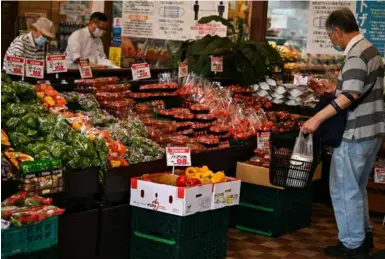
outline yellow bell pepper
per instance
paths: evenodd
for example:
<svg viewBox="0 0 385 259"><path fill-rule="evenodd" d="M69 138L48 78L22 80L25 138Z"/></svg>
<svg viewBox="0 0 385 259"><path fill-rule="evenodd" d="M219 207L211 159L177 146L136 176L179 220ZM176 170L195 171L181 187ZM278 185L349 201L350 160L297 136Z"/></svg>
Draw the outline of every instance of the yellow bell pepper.
<svg viewBox="0 0 385 259"><path fill-rule="evenodd" d="M185 172L185 175L190 178L194 178L194 177L198 170L194 167L188 167Z"/></svg>
<svg viewBox="0 0 385 259"><path fill-rule="evenodd" d="M209 171L209 168L207 166L203 166L197 170L200 172L204 172Z"/></svg>
<svg viewBox="0 0 385 259"><path fill-rule="evenodd" d="M44 102L48 104L50 106L54 106L55 105L55 101L51 98L53 97L46 96L45 98L44 96Z"/></svg>
<svg viewBox="0 0 385 259"><path fill-rule="evenodd" d="M213 176L214 175L212 171L205 171L207 172L203 172L201 175L201 180L204 181L211 181L211 180Z"/></svg>
<svg viewBox="0 0 385 259"><path fill-rule="evenodd" d="M223 172L219 171L220 172L215 173L211 179L212 183L219 183L224 181L225 179L225 174Z"/></svg>

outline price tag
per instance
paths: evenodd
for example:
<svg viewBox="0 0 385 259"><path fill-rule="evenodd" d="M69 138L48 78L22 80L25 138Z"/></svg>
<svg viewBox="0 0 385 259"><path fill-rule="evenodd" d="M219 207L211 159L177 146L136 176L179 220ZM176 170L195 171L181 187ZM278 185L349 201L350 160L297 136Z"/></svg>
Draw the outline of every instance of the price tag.
<svg viewBox="0 0 385 259"><path fill-rule="evenodd" d="M87 60L80 60L79 63L79 69L81 77L82 78L91 78L93 77L92 72L91 66Z"/></svg>
<svg viewBox="0 0 385 259"><path fill-rule="evenodd" d="M188 74L188 64L185 60L184 62L180 62L178 65L178 78L182 78L187 76Z"/></svg>
<svg viewBox="0 0 385 259"><path fill-rule="evenodd" d="M191 166L191 152L190 148L186 147L167 147L166 150L167 166L173 166L171 167L180 166L187 166L185 167Z"/></svg>
<svg viewBox="0 0 385 259"><path fill-rule="evenodd" d="M26 72L26 76L29 77L43 79L44 77L44 60L40 60L26 59L26 67L25 65Z"/></svg>
<svg viewBox="0 0 385 259"><path fill-rule="evenodd" d="M223 58L221 57L211 57L211 71L214 72L223 72Z"/></svg>
<svg viewBox="0 0 385 259"><path fill-rule="evenodd" d="M142 63L138 64L133 64L131 67L132 74L133 80L137 80L151 78L151 74L149 64L147 63Z"/></svg>
<svg viewBox="0 0 385 259"><path fill-rule="evenodd" d="M49 74L67 72L66 57L65 55L50 55L46 57L47 70L47 74Z"/></svg>
<svg viewBox="0 0 385 259"><path fill-rule="evenodd" d="M309 77L307 76L299 75L295 75L294 78L294 83L295 85L299 85L302 86L302 85L306 86L308 83Z"/></svg>
<svg viewBox="0 0 385 259"><path fill-rule="evenodd" d="M6 59L7 64L6 71L7 74L15 75L20 76L24 76L24 69L25 59L20 57L7 56Z"/></svg>
<svg viewBox="0 0 385 259"><path fill-rule="evenodd" d="M257 136L257 148L260 149L264 150L266 152L270 153L270 132L259 132Z"/></svg>
<svg viewBox="0 0 385 259"><path fill-rule="evenodd" d="M376 183L380 183L385 184L385 168L375 168L374 173L374 182Z"/></svg>

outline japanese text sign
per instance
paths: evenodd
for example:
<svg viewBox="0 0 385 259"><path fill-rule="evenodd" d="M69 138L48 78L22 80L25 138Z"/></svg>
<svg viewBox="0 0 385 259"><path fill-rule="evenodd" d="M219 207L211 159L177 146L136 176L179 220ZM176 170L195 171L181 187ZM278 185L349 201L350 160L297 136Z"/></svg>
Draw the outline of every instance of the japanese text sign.
<svg viewBox="0 0 385 259"><path fill-rule="evenodd" d="M214 72L223 72L223 58L221 57L211 57L211 71Z"/></svg>
<svg viewBox="0 0 385 259"><path fill-rule="evenodd" d="M132 74L133 80L137 80L151 78L151 74L149 64L147 63L141 63L137 64L133 64L131 67Z"/></svg>
<svg viewBox="0 0 385 259"><path fill-rule="evenodd" d="M187 76L188 74L188 64L185 60L185 62L180 62L178 65L178 78L182 78Z"/></svg>
<svg viewBox="0 0 385 259"><path fill-rule="evenodd" d="M190 148L186 147L166 147L166 152L167 166L173 166L171 167L180 166L191 166L191 152Z"/></svg>
<svg viewBox="0 0 385 259"><path fill-rule="evenodd" d="M26 59L25 66L26 71L26 76L29 77L43 79L44 77L44 60L40 60Z"/></svg>
<svg viewBox="0 0 385 259"><path fill-rule="evenodd" d="M67 72L66 60L66 56L64 55L50 55L46 57L47 70L47 74L49 74Z"/></svg>
<svg viewBox="0 0 385 259"><path fill-rule="evenodd" d="M6 59L7 64L6 69L6 73L8 74L20 76L24 76L24 69L25 59L20 57L7 56Z"/></svg>
<svg viewBox="0 0 385 259"><path fill-rule="evenodd" d="M81 77L82 78L91 78L93 77L92 72L91 66L87 60L80 60L79 63L79 69Z"/></svg>

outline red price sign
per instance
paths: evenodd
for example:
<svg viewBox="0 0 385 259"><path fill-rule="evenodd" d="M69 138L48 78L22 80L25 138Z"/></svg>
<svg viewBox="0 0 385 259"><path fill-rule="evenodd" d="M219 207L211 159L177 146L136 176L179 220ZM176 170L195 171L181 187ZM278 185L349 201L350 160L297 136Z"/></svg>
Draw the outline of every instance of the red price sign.
<svg viewBox="0 0 385 259"><path fill-rule="evenodd" d="M180 62L178 66L178 78L182 78L187 76L188 74L188 64L185 60L184 62Z"/></svg>
<svg viewBox="0 0 385 259"><path fill-rule="evenodd" d="M186 147L167 147L166 150L167 166L173 166L171 167L178 166L191 166L191 152L190 148Z"/></svg>
<svg viewBox="0 0 385 259"><path fill-rule="evenodd" d="M24 76L24 69L25 59L20 57L7 56L6 59L7 64L6 69L6 73L8 74L20 76Z"/></svg>
<svg viewBox="0 0 385 259"><path fill-rule="evenodd" d="M48 74L57 73L67 72L66 60L66 56L64 55L50 55L46 57L47 68L47 72Z"/></svg>
<svg viewBox="0 0 385 259"><path fill-rule="evenodd" d="M151 74L149 64L147 63L142 63L138 64L133 64L131 67L132 74L133 80L137 80L151 78Z"/></svg>
<svg viewBox="0 0 385 259"><path fill-rule="evenodd" d="M221 57L211 57L211 71L214 72L223 72L223 58Z"/></svg>
<svg viewBox="0 0 385 259"><path fill-rule="evenodd" d="M42 60L40 60L26 59L26 67L25 65L26 71L26 76L29 77L43 79L44 77L44 61Z"/></svg>
<svg viewBox="0 0 385 259"><path fill-rule="evenodd" d="M93 77L92 72L91 66L87 60L83 60L79 61L79 69L81 77L82 78L91 78Z"/></svg>

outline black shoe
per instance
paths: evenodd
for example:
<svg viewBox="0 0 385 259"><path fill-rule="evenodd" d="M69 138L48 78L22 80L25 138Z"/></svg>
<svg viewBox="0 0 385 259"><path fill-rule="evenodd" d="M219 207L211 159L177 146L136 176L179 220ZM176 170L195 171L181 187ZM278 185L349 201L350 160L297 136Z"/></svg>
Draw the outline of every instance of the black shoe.
<svg viewBox="0 0 385 259"><path fill-rule="evenodd" d="M333 246L325 248L324 253L327 256L335 258L365 258L368 254L368 250L367 252L365 248L365 244L364 244L359 247L355 249L350 249L346 247L340 242L337 246Z"/></svg>
<svg viewBox="0 0 385 259"><path fill-rule="evenodd" d="M365 249L367 249L367 251L371 251L369 250L374 248L374 246L373 233L371 232L366 232L364 243Z"/></svg>

